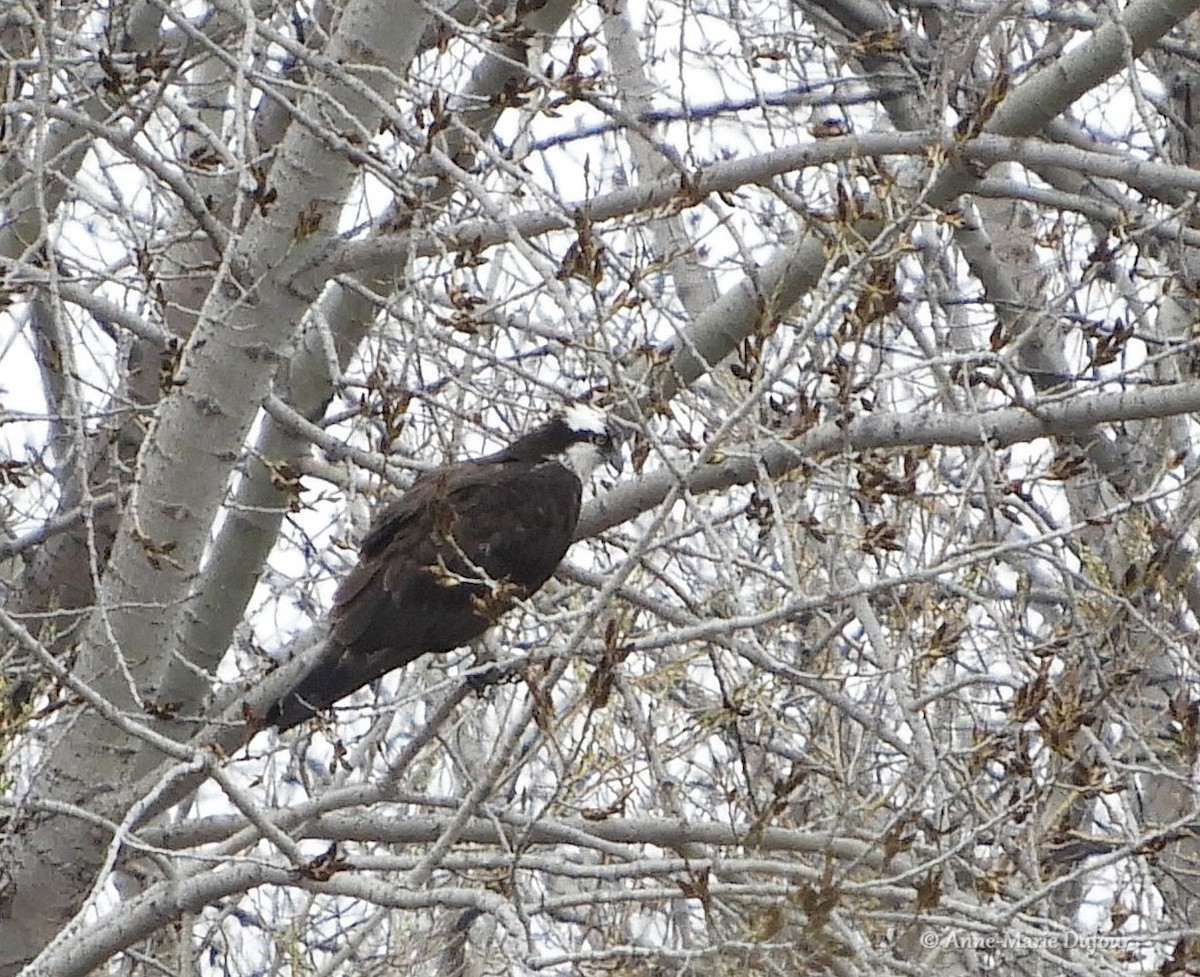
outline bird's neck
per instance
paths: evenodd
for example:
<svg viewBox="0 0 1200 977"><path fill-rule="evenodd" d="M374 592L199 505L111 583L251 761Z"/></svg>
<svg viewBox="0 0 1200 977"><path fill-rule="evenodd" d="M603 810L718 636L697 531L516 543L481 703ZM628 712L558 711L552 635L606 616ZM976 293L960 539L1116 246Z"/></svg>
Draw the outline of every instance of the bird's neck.
<svg viewBox="0 0 1200 977"><path fill-rule="evenodd" d="M582 483L588 481L602 460L601 450L592 442L581 442L569 446L560 457L561 464L576 475Z"/></svg>

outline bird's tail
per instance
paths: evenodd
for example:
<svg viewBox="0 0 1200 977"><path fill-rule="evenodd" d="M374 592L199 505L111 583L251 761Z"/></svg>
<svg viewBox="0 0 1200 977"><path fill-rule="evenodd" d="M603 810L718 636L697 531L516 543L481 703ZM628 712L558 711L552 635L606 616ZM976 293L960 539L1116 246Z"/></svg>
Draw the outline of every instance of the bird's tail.
<svg viewBox="0 0 1200 977"><path fill-rule="evenodd" d="M320 689L312 687L311 676L294 689L287 693L271 707L265 718L265 724L277 727L280 732L286 731L316 715L319 711L332 705L332 701L323 701L326 697L319 695Z"/></svg>
<svg viewBox="0 0 1200 977"><path fill-rule="evenodd" d="M382 649L372 653L355 653L331 640L327 646L325 653L316 663L292 688L278 699L267 712L265 723L276 727L282 732L302 723L396 667L405 664L415 656L411 655L403 656Z"/></svg>
<svg viewBox="0 0 1200 977"><path fill-rule="evenodd" d="M330 641L312 668L272 705L265 716L265 723L276 727L282 732L308 720L357 687L351 683L355 677L350 674L352 662L342 648Z"/></svg>

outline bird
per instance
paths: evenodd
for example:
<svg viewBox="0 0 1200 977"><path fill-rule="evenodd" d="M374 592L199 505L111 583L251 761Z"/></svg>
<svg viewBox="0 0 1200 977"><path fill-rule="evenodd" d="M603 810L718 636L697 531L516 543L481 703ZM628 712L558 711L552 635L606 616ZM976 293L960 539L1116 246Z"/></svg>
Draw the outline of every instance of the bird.
<svg viewBox="0 0 1200 977"><path fill-rule="evenodd" d="M312 667L268 709L264 722L283 732L305 721L379 677L426 654L453 650L479 637L514 605L536 593L555 571L573 539L580 511L583 485L602 461L619 471L621 450L604 413L590 404L570 404L541 425L492 455L446 464L421 473L401 496L381 510L361 542L357 563L336 588L329 616L330 635Z"/></svg>

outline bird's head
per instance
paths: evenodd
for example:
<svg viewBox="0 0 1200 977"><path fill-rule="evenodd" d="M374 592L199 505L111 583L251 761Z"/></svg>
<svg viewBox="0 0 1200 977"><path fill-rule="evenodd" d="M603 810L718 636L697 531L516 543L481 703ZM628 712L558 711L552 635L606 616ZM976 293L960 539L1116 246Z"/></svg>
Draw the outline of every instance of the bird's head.
<svg viewBox="0 0 1200 977"><path fill-rule="evenodd" d="M606 462L619 471L621 458L619 443L612 430L604 413L593 406L582 404L572 404L554 416L550 421L521 438L506 450L507 456L530 459L558 459L582 481L586 481L601 462Z"/></svg>
<svg viewBox="0 0 1200 977"><path fill-rule="evenodd" d="M622 466L622 461L619 441L603 412L592 406L584 404L572 404L563 411L560 419L569 433L569 443L562 453L564 465L571 469L582 481L586 481L601 463L606 463L619 473Z"/></svg>

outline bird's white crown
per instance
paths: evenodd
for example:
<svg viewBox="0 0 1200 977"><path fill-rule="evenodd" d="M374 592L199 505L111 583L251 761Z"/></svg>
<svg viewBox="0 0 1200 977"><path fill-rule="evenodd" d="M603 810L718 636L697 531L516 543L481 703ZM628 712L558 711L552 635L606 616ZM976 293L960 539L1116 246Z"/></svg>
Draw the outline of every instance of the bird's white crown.
<svg viewBox="0 0 1200 977"><path fill-rule="evenodd" d="M574 432L591 434L600 436L607 434L607 425L606 418L603 412L592 406L585 404L571 404L563 411L563 419L570 430Z"/></svg>

